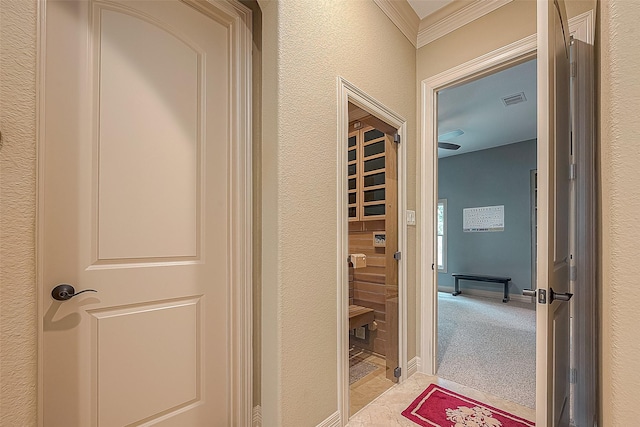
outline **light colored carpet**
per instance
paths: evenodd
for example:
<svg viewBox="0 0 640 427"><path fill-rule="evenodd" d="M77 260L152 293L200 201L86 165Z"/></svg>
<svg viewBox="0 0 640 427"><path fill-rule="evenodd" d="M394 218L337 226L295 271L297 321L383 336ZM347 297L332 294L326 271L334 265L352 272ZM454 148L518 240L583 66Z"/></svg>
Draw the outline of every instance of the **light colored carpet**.
<svg viewBox="0 0 640 427"><path fill-rule="evenodd" d="M535 406L535 305L511 301L506 304L501 302L483 298L461 295L454 297L451 294L440 292L438 300L438 376L531 408Z"/></svg>

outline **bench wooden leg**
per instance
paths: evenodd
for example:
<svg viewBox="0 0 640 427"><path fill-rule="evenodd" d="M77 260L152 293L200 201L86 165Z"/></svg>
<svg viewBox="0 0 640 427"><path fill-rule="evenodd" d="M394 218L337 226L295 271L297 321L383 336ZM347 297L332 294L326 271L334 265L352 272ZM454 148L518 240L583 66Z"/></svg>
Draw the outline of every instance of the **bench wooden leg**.
<svg viewBox="0 0 640 427"><path fill-rule="evenodd" d="M452 294L453 296L457 296L457 295L461 294L461 291L459 289L459 279L457 278L455 278L454 291Z"/></svg>

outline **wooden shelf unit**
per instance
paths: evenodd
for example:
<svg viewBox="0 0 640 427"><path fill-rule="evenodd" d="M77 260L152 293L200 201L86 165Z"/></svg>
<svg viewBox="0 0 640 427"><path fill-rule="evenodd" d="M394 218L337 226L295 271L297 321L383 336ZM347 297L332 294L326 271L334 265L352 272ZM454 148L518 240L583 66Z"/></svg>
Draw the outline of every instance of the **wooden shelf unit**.
<svg viewBox="0 0 640 427"><path fill-rule="evenodd" d="M350 124L348 151L348 210L349 221L364 221L386 219L386 202L389 197L389 191L398 191L394 188L387 188L387 171L389 167L389 158L388 154L393 148L394 143L391 135L386 134L372 126L357 121ZM361 125L357 130L354 125L358 123Z"/></svg>

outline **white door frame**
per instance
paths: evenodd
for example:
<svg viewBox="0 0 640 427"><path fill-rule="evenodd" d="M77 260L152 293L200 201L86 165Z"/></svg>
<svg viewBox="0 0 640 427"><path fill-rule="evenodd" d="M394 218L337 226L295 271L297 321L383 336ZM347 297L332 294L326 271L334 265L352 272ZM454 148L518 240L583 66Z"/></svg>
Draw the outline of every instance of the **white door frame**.
<svg viewBox="0 0 640 427"><path fill-rule="evenodd" d="M252 320L253 314L252 291L253 248L252 237L253 214L252 197L252 42L252 11L236 0L197 2L193 0L181 0L202 13L227 26L229 30L229 49L232 62L229 75L230 107L234 113L229 117L229 127L231 131L230 168L233 172L229 178L232 189L229 208L231 234L237 236L230 249L229 273L237 285L230 290L227 305L229 309L228 328L229 343L230 381L229 413L232 426L250 426L252 421L253 372L252 347ZM46 114L45 101L46 16L47 0L38 0L36 100L37 168L36 253L37 295L43 295L43 287L50 288L52 284L44 283L42 266L44 257L43 232L44 217L43 206L45 186L44 177L44 159L45 131L42 125ZM43 427L43 412L43 322L38 321L38 426ZM43 318L45 301L38 297L38 320Z"/></svg>
<svg viewBox="0 0 640 427"><path fill-rule="evenodd" d="M337 130L337 190L337 219L338 223L336 244L337 250L337 372L339 425L345 426L349 418L349 391L348 374L349 370L348 353L349 343L348 326L349 322L348 315L349 287L348 283L348 226L347 163L349 118L348 117L348 102L352 103L363 109L397 129L401 139L398 149L398 249L403 254L407 254L406 203L406 141L407 129L406 120L342 77L338 77L337 82L338 89ZM407 312L406 287L407 268L406 255L400 258L398 273L399 301L399 350L398 357L401 370L400 382L407 378L407 362L406 345L407 327L406 316Z"/></svg>
<svg viewBox="0 0 640 427"><path fill-rule="evenodd" d="M495 71L535 57L536 53L536 34L526 38L422 81L421 101L422 99L421 172L420 182L422 190L420 219L421 227L420 238L422 259L419 263L421 283L421 298L418 312L422 313L421 322L421 355L420 372L435 376L437 368L437 270L431 268L431 261L436 264L436 211L438 192L438 163L436 139L437 107L437 92L442 89Z"/></svg>
<svg viewBox="0 0 640 427"><path fill-rule="evenodd" d="M418 263L419 267L421 298L419 302L418 312L422 313L420 326L421 336L419 371L429 375L436 375L437 369L437 271L432 269L430 263L436 263L436 212L438 192L438 163L436 143L437 103L437 91L482 76L535 57L537 48L536 33L530 36L474 59L422 81L421 88L421 125L422 133L420 137L421 151L421 174L420 179L421 189L420 223L423 224L419 235L422 258ZM593 43L593 11L589 11L569 20L569 24L571 35L588 43Z"/></svg>

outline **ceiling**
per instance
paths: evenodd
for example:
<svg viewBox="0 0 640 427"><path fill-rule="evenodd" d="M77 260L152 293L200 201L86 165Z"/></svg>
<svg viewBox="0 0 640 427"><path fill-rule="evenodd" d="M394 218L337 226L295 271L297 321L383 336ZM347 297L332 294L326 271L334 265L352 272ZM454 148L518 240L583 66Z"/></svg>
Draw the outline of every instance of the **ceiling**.
<svg viewBox="0 0 640 427"><path fill-rule="evenodd" d="M438 92L438 115L437 134L442 135L460 129L465 133L463 135L438 139L443 142L450 142L462 146L457 150L438 149L438 157L447 157L537 138L537 122L536 61L535 59L455 87L444 89ZM524 92L527 101L506 107L501 98Z"/></svg>
<svg viewBox="0 0 640 427"><path fill-rule="evenodd" d="M438 157L447 157L533 139L537 138L537 124L536 59L529 61L464 84L438 91L438 118L437 135L444 135L462 129L463 135L438 139L443 142L450 142L462 146L457 150L438 149ZM371 114L349 102L349 121L359 120ZM527 101L507 107L503 104L502 97L523 93Z"/></svg>
<svg viewBox="0 0 640 427"><path fill-rule="evenodd" d="M461 145L458 150L438 149L438 157L446 157L495 147L536 138L537 129L536 118L537 114L536 71L536 59L527 62L462 85L442 90L438 94L438 115L437 134L442 135L449 133L449 137L438 140ZM456 0L407 0L421 20ZM523 92L527 101L506 107L501 98ZM452 131L463 130L463 134L456 136Z"/></svg>
<svg viewBox="0 0 640 427"><path fill-rule="evenodd" d="M408 0L408 2L414 10L420 19L422 19L439 9L445 6L454 0Z"/></svg>

